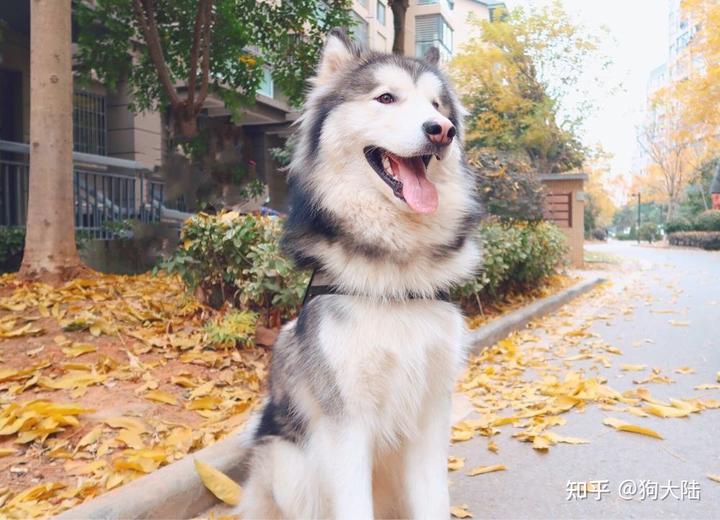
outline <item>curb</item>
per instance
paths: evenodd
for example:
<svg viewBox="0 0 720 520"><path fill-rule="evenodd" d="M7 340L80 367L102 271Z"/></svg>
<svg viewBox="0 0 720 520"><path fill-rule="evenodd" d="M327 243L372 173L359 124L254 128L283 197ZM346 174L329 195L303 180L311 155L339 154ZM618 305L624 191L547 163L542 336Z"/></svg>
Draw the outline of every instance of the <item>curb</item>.
<svg viewBox="0 0 720 520"><path fill-rule="evenodd" d="M209 464L239 482L243 475L242 454L244 447L242 429L215 444L185 457L123 486L55 516L55 520L78 520L173 519L196 517L219 502L204 486L194 468L194 460L198 459ZM587 292L605 281L603 277L592 277L554 295L541 299L506 316L499 318L472 332L470 353L476 353L506 337L511 333L522 328L532 320L547 315L575 298Z"/></svg>
<svg viewBox="0 0 720 520"><path fill-rule="evenodd" d="M483 349L493 345L508 336L513 332L523 328L531 321L551 313L575 298L591 290L605 281L604 277L594 276L574 285L556 294L538 300L507 315L492 321L486 325L480 327L471 333L469 354L479 353Z"/></svg>
<svg viewBox="0 0 720 520"><path fill-rule="evenodd" d="M208 491L202 483L194 467L194 459L200 460L209 464L239 482L242 476L242 455L245 445L241 430L208 447L188 455L179 460L107 493L55 516L54 520L115 520L138 519L170 519L193 518L218 503L218 499Z"/></svg>

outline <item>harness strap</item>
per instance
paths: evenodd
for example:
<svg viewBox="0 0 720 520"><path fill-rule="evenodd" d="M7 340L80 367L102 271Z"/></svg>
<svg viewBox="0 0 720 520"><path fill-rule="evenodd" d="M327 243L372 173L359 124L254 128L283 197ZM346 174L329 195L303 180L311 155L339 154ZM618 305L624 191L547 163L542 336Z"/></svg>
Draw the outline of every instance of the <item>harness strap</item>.
<svg viewBox="0 0 720 520"><path fill-rule="evenodd" d="M323 295L336 295L359 296L367 296L344 291L335 285L327 283L323 283L322 277L322 273L318 274L318 270L314 270L304 296L302 304L303 306L309 302L315 297ZM437 291L434 296L430 297L411 292L406 293L404 297L398 298L396 297L390 298L396 300L435 300L449 302L450 298L448 291Z"/></svg>

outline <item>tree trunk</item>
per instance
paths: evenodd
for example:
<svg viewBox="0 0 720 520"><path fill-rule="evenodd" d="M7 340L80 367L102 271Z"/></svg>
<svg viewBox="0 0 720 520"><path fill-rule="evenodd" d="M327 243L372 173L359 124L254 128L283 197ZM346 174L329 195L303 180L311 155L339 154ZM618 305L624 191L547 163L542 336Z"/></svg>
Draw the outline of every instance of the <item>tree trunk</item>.
<svg viewBox="0 0 720 520"><path fill-rule="evenodd" d="M394 36L392 51L394 54L405 55L405 27L406 13L409 6L409 0L393 0L390 3L391 10L393 14Z"/></svg>
<svg viewBox="0 0 720 520"><path fill-rule="evenodd" d="M20 276L55 283L74 276L82 265L75 244L72 151L72 109L71 0L31 0L30 156L29 199L25 247Z"/></svg>

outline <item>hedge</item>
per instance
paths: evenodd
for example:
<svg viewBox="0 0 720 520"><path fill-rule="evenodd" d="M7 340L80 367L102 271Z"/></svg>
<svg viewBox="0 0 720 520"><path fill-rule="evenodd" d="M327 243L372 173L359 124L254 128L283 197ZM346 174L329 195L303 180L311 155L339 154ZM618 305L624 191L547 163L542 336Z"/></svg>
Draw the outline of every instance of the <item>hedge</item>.
<svg viewBox="0 0 720 520"><path fill-rule="evenodd" d="M180 275L187 287L207 303L218 307L228 301L239 307L260 313L268 324L274 325L297 312L308 281L308 273L296 271L288 260L281 255L279 248L282 220L278 218L236 214L231 212L218 215L199 214L190 218L182 228L180 246L171 257L161 262L158 267ZM545 278L557 273L565 258L566 246L564 234L554 225L546 222L528 223L515 223L485 222L478 227L477 236L483 247L483 262L476 278L453 290L454 299L471 306L480 299L486 301L500 298L511 292L535 287Z"/></svg>
<svg viewBox="0 0 720 520"><path fill-rule="evenodd" d="M557 273L563 266L567 249L565 236L557 226L547 222L507 224L487 222L478 227L478 237L483 249L483 261L477 276L472 280L454 290L453 294L461 303L468 304L478 301L499 299L511 292L527 290L536 286L545 279Z"/></svg>
<svg viewBox="0 0 720 520"><path fill-rule="evenodd" d="M695 230L700 231L713 231L720 232L720 210L707 210L700 214L697 218L695 224Z"/></svg>
<svg viewBox="0 0 720 520"><path fill-rule="evenodd" d="M677 246L696 247L708 250L720 250L720 231L681 231L668 234L668 242L672 245Z"/></svg>

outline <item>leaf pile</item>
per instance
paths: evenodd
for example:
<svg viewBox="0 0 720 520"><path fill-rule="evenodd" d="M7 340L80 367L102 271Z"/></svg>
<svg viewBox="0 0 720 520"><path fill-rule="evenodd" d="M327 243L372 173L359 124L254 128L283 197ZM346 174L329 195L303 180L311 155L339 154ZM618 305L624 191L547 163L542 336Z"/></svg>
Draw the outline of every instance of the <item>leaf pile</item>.
<svg viewBox="0 0 720 520"><path fill-rule="evenodd" d="M255 314L232 311L226 315L201 305L187 292L177 277L164 275L115 276L99 274L91 278L75 280L59 288L17 281L11 274L0 277L0 466L0 518L23 518L51 516L211 444L242 424L256 402L267 374L267 352L253 345Z"/></svg>

